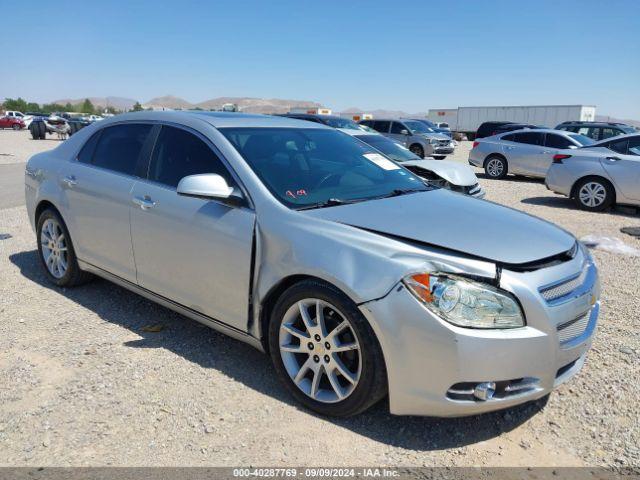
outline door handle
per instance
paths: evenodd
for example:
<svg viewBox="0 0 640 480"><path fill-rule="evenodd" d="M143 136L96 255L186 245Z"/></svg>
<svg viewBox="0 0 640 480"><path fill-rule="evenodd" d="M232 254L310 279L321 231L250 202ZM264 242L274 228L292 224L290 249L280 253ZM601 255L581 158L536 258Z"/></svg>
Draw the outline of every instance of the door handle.
<svg viewBox="0 0 640 480"><path fill-rule="evenodd" d="M70 188L78 184L76 177L73 175L67 175L69 176L65 176L62 181Z"/></svg>
<svg viewBox="0 0 640 480"><path fill-rule="evenodd" d="M618 157L612 156L608 157L606 157L606 161L607 160L611 162L616 162L622 160Z"/></svg>
<svg viewBox="0 0 640 480"><path fill-rule="evenodd" d="M136 196L132 199L133 203L139 206L143 210L147 210L155 206L156 202L152 200L151 199L148 195L143 196L145 197Z"/></svg>

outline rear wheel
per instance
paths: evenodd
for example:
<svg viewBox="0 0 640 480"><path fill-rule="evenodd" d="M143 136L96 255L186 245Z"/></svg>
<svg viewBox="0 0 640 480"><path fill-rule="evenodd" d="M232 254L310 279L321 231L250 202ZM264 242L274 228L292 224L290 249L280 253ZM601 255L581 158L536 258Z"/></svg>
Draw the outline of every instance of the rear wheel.
<svg viewBox="0 0 640 480"><path fill-rule="evenodd" d="M273 309L269 330L269 344L270 354L279 378L294 397L305 406L324 415L339 416L348 416L363 412L386 395L386 370L379 344L369 324L353 302L335 287L318 281L310 280L296 284L283 293Z"/></svg>
<svg viewBox="0 0 640 480"><path fill-rule="evenodd" d="M58 286L67 287L83 284L91 278L91 274L80 269L76 257L71 238L64 222L58 213L52 209L46 209L40 214L37 224L37 237L39 257L50 281Z"/></svg>
<svg viewBox="0 0 640 480"><path fill-rule="evenodd" d="M39 139L44 140L46 139L46 126L44 122L38 122L39 138Z"/></svg>
<svg viewBox="0 0 640 480"><path fill-rule="evenodd" d="M29 128L30 132L32 136L33 140L38 140L40 137L38 122L32 122Z"/></svg>
<svg viewBox="0 0 640 480"><path fill-rule="evenodd" d="M424 158L424 150L422 146L418 144L414 144L410 146L409 150L416 155L421 158Z"/></svg>
<svg viewBox="0 0 640 480"><path fill-rule="evenodd" d="M595 177L591 177L580 180L575 189L574 200L579 208L589 211L604 211L610 208L614 202L615 193L613 188L610 183L603 179Z"/></svg>
<svg viewBox="0 0 640 480"><path fill-rule="evenodd" d="M16 130L17 131L21 129L21 126L19 124L15 124L12 126L13 130Z"/></svg>
<svg viewBox="0 0 640 480"><path fill-rule="evenodd" d="M445 156L439 155L437 156L433 156L433 158L437 160L441 160L445 159Z"/></svg>
<svg viewBox="0 0 640 480"><path fill-rule="evenodd" d="M485 172L487 176L493 179L502 179L506 177L508 171L508 167L507 162L503 157L497 156L491 156L486 159L484 166Z"/></svg>

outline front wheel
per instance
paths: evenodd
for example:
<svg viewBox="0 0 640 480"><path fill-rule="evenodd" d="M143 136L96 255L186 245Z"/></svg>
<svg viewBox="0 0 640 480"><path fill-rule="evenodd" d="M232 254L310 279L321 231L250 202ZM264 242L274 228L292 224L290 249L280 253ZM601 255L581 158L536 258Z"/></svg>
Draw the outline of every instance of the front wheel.
<svg viewBox="0 0 640 480"><path fill-rule="evenodd" d="M444 160L446 157L447 156L439 155L435 155L432 157L436 160Z"/></svg>
<svg viewBox="0 0 640 480"><path fill-rule="evenodd" d="M409 150L416 155L421 158L424 158L424 150L422 146L418 144L414 144L410 146Z"/></svg>
<svg viewBox="0 0 640 480"><path fill-rule="evenodd" d="M385 396L387 387L385 366L380 346L369 324L353 302L335 287L319 281L310 280L296 284L285 291L274 307L269 327L269 350L278 376L293 396L305 406L323 415L346 416L354 415L367 409Z"/></svg>
<svg viewBox="0 0 640 480"><path fill-rule="evenodd" d="M608 182L598 178L587 178L580 181L576 187L574 199L578 207L584 210L600 212L608 209L614 204L614 191L612 187Z"/></svg>
<svg viewBox="0 0 640 480"><path fill-rule="evenodd" d="M19 124L15 124L12 126L13 130L17 131L21 129L21 126Z"/></svg>

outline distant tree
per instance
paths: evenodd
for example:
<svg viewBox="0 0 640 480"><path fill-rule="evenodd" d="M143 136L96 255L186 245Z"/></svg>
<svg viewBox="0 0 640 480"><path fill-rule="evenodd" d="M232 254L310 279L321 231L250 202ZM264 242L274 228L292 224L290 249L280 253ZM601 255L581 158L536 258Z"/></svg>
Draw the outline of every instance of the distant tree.
<svg viewBox="0 0 640 480"><path fill-rule="evenodd" d="M132 108L132 111L140 111L144 110L142 106L139 102L136 101Z"/></svg>
<svg viewBox="0 0 640 480"><path fill-rule="evenodd" d="M41 109L43 113L61 112L65 110L65 106L60 104L54 103L50 103L52 104L43 104Z"/></svg>
<svg viewBox="0 0 640 480"><path fill-rule="evenodd" d="M5 101L3 103L3 108L6 110L14 110L23 112L27 110L27 103L24 99L20 98L15 99L9 98L5 98Z"/></svg>
<svg viewBox="0 0 640 480"><path fill-rule="evenodd" d="M69 102L68 101L64 107L64 110L67 112L72 112L76 111L76 107Z"/></svg>
<svg viewBox="0 0 640 480"><path fill-rule="evenodd" d="M40 111L40 105L37 103L33 102L29 102L26 106L25 111L33 112L37 112Z"/></svg>
<svg viewBox="0 0 640 480"><path fill-rule="evenodd" d="M83 103L82 103L79 111L83 113L92 114L94 114L96 110L95 109L94 105L92 103L89 99L85 99Z"/></svg>
<svg viewBox="0 0 640 480"><path fill-rule="evenodd" d="M194 107L193 110L198 111L202 111L203 109L199 107Z"/></svg>

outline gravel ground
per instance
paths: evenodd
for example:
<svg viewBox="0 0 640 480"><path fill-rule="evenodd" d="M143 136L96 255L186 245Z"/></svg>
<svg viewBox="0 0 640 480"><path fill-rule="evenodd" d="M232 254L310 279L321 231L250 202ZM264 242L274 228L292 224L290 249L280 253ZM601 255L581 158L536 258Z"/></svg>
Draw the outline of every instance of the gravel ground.
<svg viewBox="0 0 640 480"><path fill-rule="evenodd" d="M639 258L594 250L603 285L600 325L586 365L579 375L543 400L506 411L461 419L440 419L390 416L384 402L356 418L336 420L319 417L300 408L278 384L267 357L247 346L223 336L101 279L75 289L59 289L48 285L37 259L34 235L27 221L24 207L0 210L0 462L0 466L131 465L290 465L487 466L640 465L640 435L638 398L640 394L640 345L637 322ZM478 175L489 199L555 222L580 237L587 234L613 235L640 249L640 240L619 233L619 227L640 224L639 215L624 213L593 214L576 210L568 200L549 193L540 181L514 179L490 181ZM0 132L0 152L7 150L6 139L15 132ZM465 162L469 144L460 145L457 159ZM156 333L145 327L159 324L163 328ZM29 153L15 152L22 159Z"/></svg>
<svg viewBox="0 0 640 480"><path fill-rule="evenodd" d="M54 148L60 144L61 140L57 139L55 135L47 135L47 140L33 140L28 129L24 129L19 131L14 131L10 129L0 129L0 165L25 162L34 154Z"/></svg>

